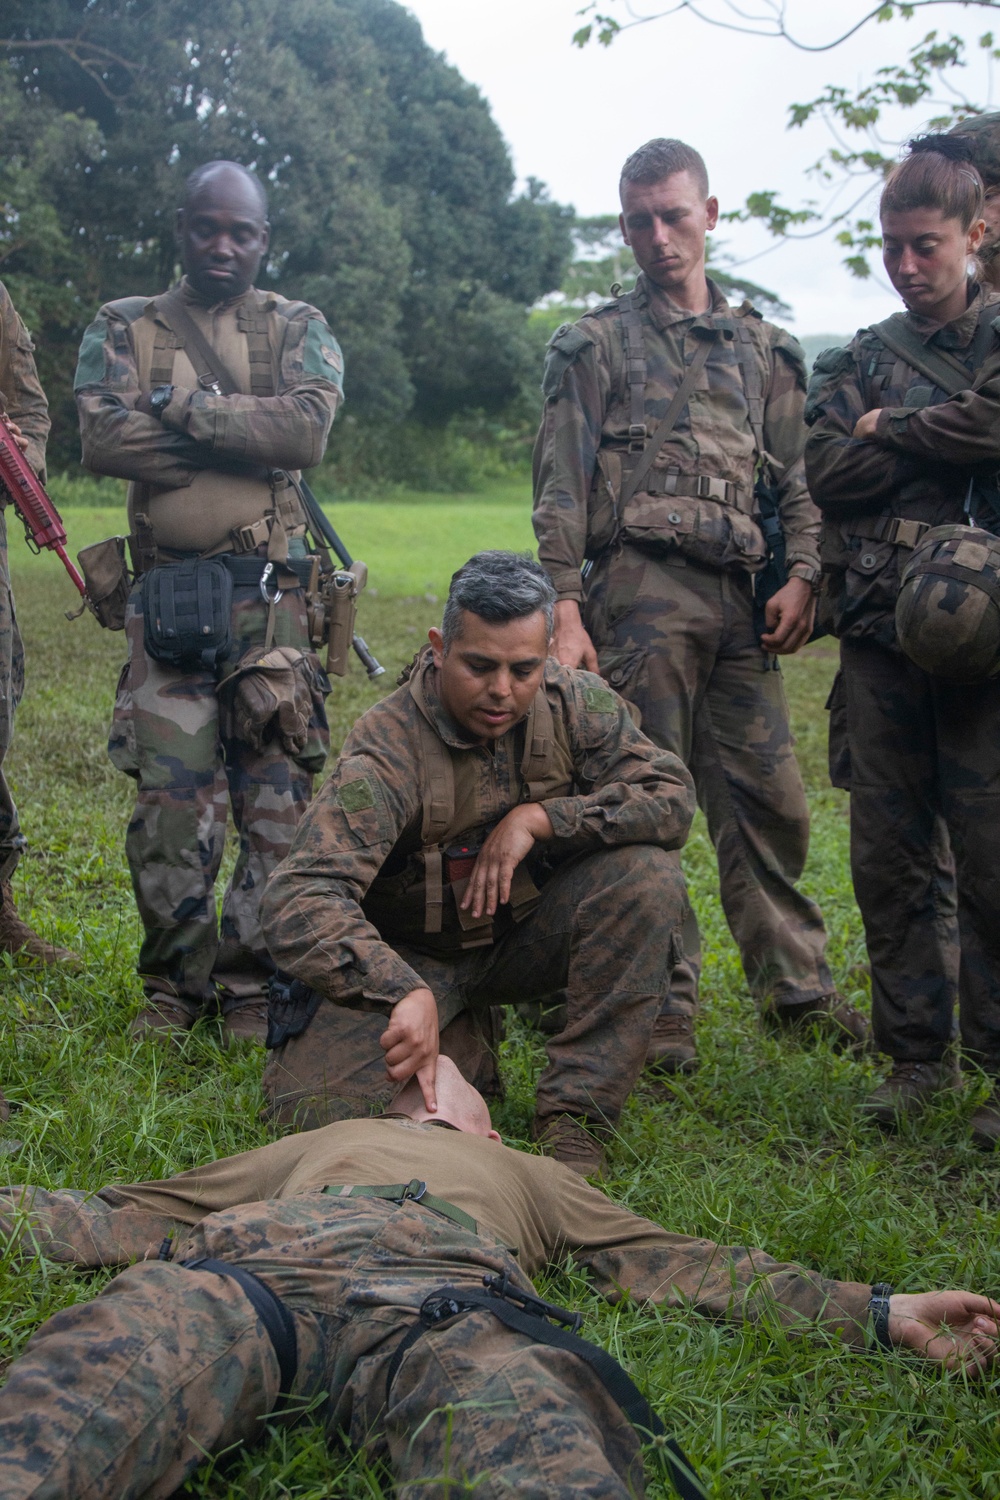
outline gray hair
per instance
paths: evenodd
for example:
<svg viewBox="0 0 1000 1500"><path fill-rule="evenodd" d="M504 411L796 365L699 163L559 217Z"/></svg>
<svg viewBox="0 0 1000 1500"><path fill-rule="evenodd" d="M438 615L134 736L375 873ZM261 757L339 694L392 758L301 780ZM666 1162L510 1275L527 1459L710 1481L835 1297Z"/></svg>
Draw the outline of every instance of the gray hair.
<svg viewBox="0 0 1000 1500"><path fill-rule="evenodd" d="M505 624L540 611L544 617L548 634L552 635L556 594L546 571L527 554L495 550L477 553L453 575L442 621L442 635L446 652L461 635L461 616L465 610L491 623Z"/></svg>
<svg viewBox="0 0 1000 1500"><path fill-rule="evenodd" d="M708 174L704 159L696 150L680 140L669 138L654 138L640 147L627 158L621 172L619 187L620 194L626 182L647 185L659 182L670 176L684 171L688 172L706 198L709 192Z"/></svg>

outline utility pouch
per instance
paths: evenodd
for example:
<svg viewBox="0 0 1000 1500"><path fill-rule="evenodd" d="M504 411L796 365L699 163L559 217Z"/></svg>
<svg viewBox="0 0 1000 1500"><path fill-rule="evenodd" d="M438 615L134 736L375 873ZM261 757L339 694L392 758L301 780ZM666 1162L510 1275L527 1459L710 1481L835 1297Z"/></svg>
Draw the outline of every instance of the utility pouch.
<svg viewBox="0 0 1000 1500"><path fill-rule="evenodd" d="M321 995L301 981L279 971L269 980L268 1015L268 1029L265 1047L270 1050L283 1046L286 1041L300 1035L306 1030L316 1013L322 1000Z"/></svg>
<svg viewBox="0 0 1000 1500"><path fill-rule="evenodd" d="M358 596L367 583L367 564L355 560L349 570L339 570L324 576L319 584L326 611L327 649L326 672L339 677L346 676L354 631Z"/></svg>
<svg viewBox="0 0 1000 1500"><path fill-rule="evenodd" d="M115 536L83 548L77 555L87 588L87 600L92 613L104 629L119 630L124 629L126 608L131 586L130 574L125 559L125 537Z"/></svg>
<svg viewBox="0 0 1000 1500"><path fill-rule="evenodd" d="M142 579L142 597L145 650L153 659L178 668L213 670L229 651L231 643L232 576L225 564L215 559L196 559L179 563L153 567Z"/></svg>

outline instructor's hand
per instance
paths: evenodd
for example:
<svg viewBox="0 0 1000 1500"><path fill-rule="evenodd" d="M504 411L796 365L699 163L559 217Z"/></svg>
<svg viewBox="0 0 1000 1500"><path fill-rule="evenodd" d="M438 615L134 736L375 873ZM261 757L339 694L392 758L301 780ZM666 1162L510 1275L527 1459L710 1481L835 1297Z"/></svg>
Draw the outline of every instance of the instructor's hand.
<svg viewBox="0 0 1000 1500"><path fill-rule="evenodd" d="M963 1368L972 1375L984 1371L996 1357L1000 1335L1000 1303L982 1295L955 1290L918 1294L892 1294L889 1303L889 1335L893 1343L912 1350L950 1369Z"/></svg>
<svg viewBox="0 0 1000 1500"><path fill-rule="evenodd" d="M815 615L815 597L809 584L802 579L794 576L766 602L765 609L766 633L761 636L761 646L772 654L793 654L807 641L812 632Z"/></svg>
<svg viewBox="0 0 1000 1500"><path fill-rule="evenodd" d="M387 1075L395 1083L402 1084L416 1074L427 1110L433 1113L437 1108L435 1085L439 1044L437 1003L432 992L424 987L411 992L395 1004L386 1031L380 1036L380 1044L384 1052Z"/></svg>
<svg viewBox="0 0 1000 1500"><path fill-rule="evenodd" d="M480 850L461 904L463 910L471 909L472 917L479 919L484 913L492 918L499 906L509 900L514 869L532 849L536 841L543 841L553 837L552 824L543 806L536 803L523 803L512 809L492 830Z"/></svg>
<svg viewBox="0 0 1000 1500"><path fill-rule="evenodd" d="M561 600L556 603L554 608L555 620L550 652L562 665L571 668L581 668L595 672L599 671L597 654L589 636L582 623L579 606L575 600Z"/></svg>

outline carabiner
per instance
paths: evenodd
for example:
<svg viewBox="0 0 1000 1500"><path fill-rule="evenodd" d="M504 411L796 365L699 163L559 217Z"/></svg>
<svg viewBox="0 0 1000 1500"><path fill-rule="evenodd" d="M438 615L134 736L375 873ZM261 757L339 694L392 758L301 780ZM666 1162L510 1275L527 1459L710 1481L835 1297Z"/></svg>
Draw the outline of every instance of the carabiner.
<svg viewBox="0 0 1000 1500"><path fill-rule="evenodd" d="M273 595L268 593L267 584L275 570L273 563L269 561L265 564L259 583L260 593L264 602L269 605L278 603L283 596L283 590L277 587Z"/></svg>

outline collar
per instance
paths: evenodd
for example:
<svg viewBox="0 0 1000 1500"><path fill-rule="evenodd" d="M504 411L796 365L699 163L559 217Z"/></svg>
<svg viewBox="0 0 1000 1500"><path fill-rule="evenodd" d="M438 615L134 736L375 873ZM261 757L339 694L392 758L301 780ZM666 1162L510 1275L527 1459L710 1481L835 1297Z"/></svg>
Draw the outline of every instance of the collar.
<svg viewBox="0 0 1000 1500"><path fill-rule="evenodd" d="M459 1129L450 1122L443 1119L437 1119L417 1122L408 1115L391 1111L385 1111L382 1115L374 1118L397 1121L403 1121L418 1128L429 1126L447 1129L460 1133Z"/></svg>
<svg viewBox="0 0 1000 1500"><path fill-rule="evenodd" d="M195 290L185 274L178 287L184 300L194 306L215 313L238 309L242 305L257 295L257 289L251 286L246 292L232 298L213 301L203 296Z"/></svg>
<svg viewBox="0 0 1000 1500"><path fill-rule="evenodd" d="M957 318L945 324L911 313L906 314L914 330L926 345L933 341L939 347L949 349L966 349L975 336L983 309L995 294L988 294L978 283L970 282L969 299L966 310Z"/></svg>
<svg viewBox="0 0 1000 1500"><path fill-rule="evenodd" d="M636 286L646 304L650 318L656 328L662 331L671 326L682 323L712 327L714 319L720 316L732 317L733 311L721 289L711 278L706 278L711 299L711 305L707 312L697 314L677 304L666 292L651 282L644 272L640 272Z"/></svg>

